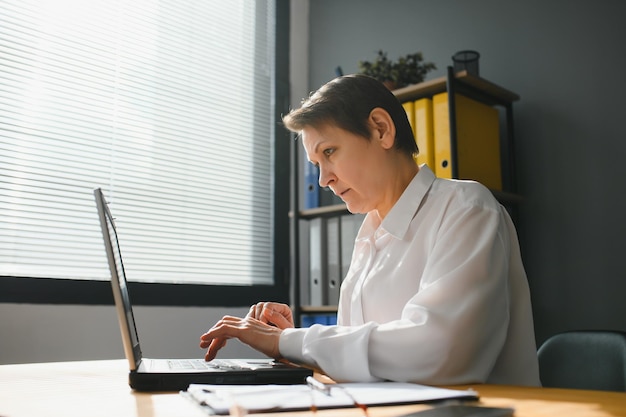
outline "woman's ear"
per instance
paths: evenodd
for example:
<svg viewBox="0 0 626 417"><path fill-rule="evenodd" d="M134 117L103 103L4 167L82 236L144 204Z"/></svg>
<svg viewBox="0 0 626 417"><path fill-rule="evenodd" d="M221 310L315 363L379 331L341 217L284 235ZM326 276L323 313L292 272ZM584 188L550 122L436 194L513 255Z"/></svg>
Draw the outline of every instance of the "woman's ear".
<svg viewBox="0 0 626 417"><path fill-rule="evenodd" d="M376 107L370 112L369 121L372 127L372 140L376 140L385 149L390 149L395 145L396 129L393 120L387 111L379 107Z"/></svg>

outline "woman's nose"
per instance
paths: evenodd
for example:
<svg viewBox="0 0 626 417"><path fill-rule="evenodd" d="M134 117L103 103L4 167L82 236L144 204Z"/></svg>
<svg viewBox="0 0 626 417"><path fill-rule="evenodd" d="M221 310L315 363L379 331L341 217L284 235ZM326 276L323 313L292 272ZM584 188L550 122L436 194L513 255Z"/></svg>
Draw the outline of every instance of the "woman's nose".
<svg viewBox="0 0 626 417"><path fill-rule="evenodd" d="M319 169L319 183L320 187L327 187L331 185L333 180L334 180L334 176L330 170L325 167L323 167L320 165L318 169Z"/></svg>

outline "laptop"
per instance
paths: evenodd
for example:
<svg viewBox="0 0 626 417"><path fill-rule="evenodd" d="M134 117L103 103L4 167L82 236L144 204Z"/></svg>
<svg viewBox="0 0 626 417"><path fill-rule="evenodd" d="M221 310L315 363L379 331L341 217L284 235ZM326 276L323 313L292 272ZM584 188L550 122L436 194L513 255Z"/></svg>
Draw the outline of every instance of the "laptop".
<svg viewBox="0 0 626 417"><path fill-rule="evenodd" d="M117 233L114 220L101 189L97 187L94 191L111 277L112 289L122 337L125 355L129 363L129 386L137 391L157 391L186 390L189 384L295 384L305 383L306 377L313 374L312 370L295 364L278 362L271 359L217 359L207 362L200 358L190 359L151 359L143 358L136 327Z"/></svg>

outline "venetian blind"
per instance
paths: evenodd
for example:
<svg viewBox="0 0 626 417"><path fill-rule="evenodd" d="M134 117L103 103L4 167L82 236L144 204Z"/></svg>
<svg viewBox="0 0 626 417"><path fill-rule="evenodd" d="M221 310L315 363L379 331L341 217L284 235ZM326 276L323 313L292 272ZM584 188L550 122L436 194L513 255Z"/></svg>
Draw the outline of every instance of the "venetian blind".
<svg viewBox="0 0 626 417"><path fill-rule="evenodd" d="M109 275L92 190L102 186L116 220L127 273L130 281L201 283L239 285L272 283L273 117L275 13L273 1L221 0L46 0L3 0L0 4L0 276L88 279L108 279Z"/></svg>

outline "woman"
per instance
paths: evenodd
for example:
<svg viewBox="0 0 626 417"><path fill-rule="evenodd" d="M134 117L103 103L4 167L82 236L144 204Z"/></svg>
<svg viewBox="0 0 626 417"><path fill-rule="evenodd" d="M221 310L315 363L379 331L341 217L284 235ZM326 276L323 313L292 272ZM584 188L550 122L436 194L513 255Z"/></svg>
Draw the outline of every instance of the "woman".
<svg viewBox="0 0 626 417"><path fill-rule="evenodd" d="M300 134L307 157L320 170L319 185L329 188L344 201L351 213L367 213L356 240L351 266L342 284L336 327L316 325L303 329L295 328L288 305L273 303L259 303L253 306L245 318L226 316L201 337L201 347L208 348L206 359L212 360L228 338L236 338L267 355L317 367L335 380L346 381L394 380L436 385L482 382L521 385L540 385L529 290L514 227L506 211L485 187L476 182L440 179L425 165L417 167L412 157L418 152L405 111L395 96L376 80L362 75L350 75L332 80L304 101L302 107L289 113L283 120L287 128Z"/></svg>

